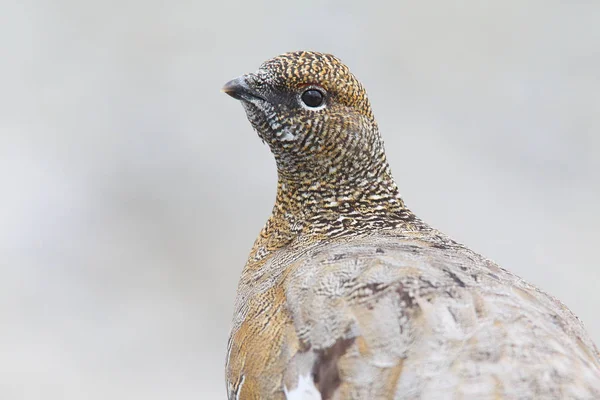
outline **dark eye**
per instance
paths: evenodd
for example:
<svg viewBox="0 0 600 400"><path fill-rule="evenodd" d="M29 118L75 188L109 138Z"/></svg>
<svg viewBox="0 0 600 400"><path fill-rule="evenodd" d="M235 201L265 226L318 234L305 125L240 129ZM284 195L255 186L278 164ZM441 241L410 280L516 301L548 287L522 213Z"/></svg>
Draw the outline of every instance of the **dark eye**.
<svg viewBox="0 0 600 400"><path fill-rule="evenodd" d="M301 99L304 104L309 107L313 108L318 107L323 103L324 97L323 93L316 89L308 89L301 95Z"/></svg>

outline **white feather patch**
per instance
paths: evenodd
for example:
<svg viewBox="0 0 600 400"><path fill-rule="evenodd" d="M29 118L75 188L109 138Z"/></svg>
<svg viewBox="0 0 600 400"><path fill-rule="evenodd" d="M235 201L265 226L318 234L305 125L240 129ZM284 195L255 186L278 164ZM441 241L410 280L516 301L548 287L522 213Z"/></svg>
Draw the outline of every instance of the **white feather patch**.
<svg viewBox="0 0 600 400"><path fill-rule="evenodd" d="M289 392L284 385L284 390L287 400L321 400L321 396L313 381L311 377L307 374L308 375L299 375L298 386Z"/></svg>

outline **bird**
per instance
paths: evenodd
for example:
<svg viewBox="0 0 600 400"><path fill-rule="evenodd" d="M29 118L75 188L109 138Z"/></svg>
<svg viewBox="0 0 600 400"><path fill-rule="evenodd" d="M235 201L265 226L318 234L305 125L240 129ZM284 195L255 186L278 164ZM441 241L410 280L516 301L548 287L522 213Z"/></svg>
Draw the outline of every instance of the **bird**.
<svg viewBox="0 0 600 400"><path fill-rule="evenodd" d="M422 221L406 206L391 172L380 132L364 87L338 57L314 51L294 51L267 60L255 71L227 82L221 91L240 101L253 128L274 156L277 170L277 193L272 213L254 243L239 281L226 357L226 389L230 399L600 399L600 353L579 319L560 301Z"/></svg>

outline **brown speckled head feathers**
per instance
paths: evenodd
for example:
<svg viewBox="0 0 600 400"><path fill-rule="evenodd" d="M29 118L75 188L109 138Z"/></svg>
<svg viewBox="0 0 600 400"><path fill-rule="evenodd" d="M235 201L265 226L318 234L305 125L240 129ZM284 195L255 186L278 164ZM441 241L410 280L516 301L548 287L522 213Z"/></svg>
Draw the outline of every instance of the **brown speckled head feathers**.
<svg viewBox="0 0 600 400"><path fill-rule="evenodd" d="M257 74L267 81L273 88L296 93L309 86L314 85L321 87L338 103L351 108L356 112L363 114L374 122L374 118L371 109L364 87L341 61L333 55L314 52L307 52L303 51L284 54L267 61L261 65Z"/></svg>

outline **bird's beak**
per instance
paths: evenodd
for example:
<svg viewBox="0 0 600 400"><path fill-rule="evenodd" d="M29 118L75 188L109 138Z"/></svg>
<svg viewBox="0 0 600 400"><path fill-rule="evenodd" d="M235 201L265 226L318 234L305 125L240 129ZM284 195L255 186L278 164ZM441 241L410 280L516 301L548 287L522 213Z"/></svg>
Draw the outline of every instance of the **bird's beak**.
<svg viewBox="0 0 600 400"><path fill-rule="evenodd" d="M257 100L257 99L267 101L264 97L260 95L254 90L249 85L245 75L234 79L226 83L221 90L223 92L238 100L248 101Z"/></svg>

